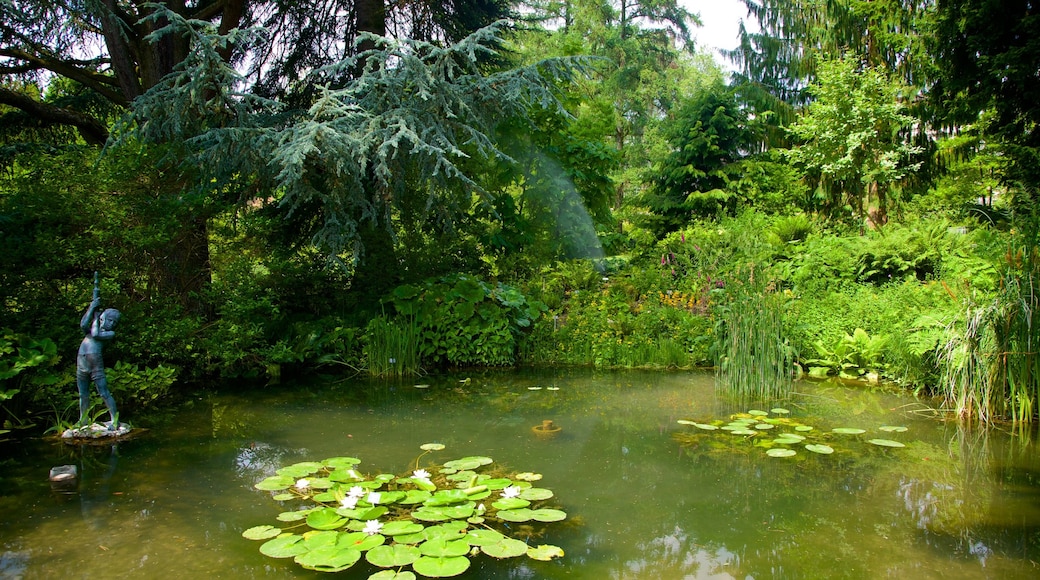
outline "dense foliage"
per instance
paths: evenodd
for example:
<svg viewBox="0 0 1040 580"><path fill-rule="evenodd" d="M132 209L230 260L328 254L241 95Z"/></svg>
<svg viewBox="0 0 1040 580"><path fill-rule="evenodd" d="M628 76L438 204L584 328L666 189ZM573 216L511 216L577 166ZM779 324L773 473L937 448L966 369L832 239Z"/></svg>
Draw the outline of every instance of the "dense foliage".
<svg viewBox="0 0 1040 580"><path fill-rule="evenodd" d="M1040 411L1040 366L1036 344L1040 260L1035 88L1040 32L1034 6L1021 2L749 2L760 27L734 55L741 72L728 76L690 41L696 18L676 2L293 2L226 0L173 10L173 3L0 2L0 360L0 405L10 426L68 419L78 323L98 270L107 305L124 312L116 339L106 352L114 392L132 414L216 380L246 381L253 387L314 371L407 375L460 366L539 364L683 368L719 364L721 381L760 395L793 372L870 381L889 380L944 399L951 411L982 420L1034 421Z"/></svg>

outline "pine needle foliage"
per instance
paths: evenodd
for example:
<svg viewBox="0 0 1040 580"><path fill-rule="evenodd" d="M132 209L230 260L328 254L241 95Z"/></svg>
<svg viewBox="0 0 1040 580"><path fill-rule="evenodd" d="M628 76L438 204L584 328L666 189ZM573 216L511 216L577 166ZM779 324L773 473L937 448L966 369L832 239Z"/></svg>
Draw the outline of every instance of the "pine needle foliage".
<svg viewBox="0 0 1040 580"><path fill-rule="evenodd" d="M547 110L566 115L558 93L587 69L586 58L556 58L509 70L488 70L488 62L502 54L504 21L479 30L457 43L445 45L364 35L360 40L376 47L313 72L298 82L314 84L314 98L307 109L290 109L279 103L237 91L243 80L220 60L217 48L242 39L248 33L237 31L222 36L205 23L187 21L167 13L173 31L194 35L193 56L173 75L136 102L123 136L151 141L184 143L186 164L199 172L198 189L235 195L243 202L258 199L276 201L290 218L300 212L310 227L311 241L334 255L360 252L359 229L365 220L385 225L401 205L425 207L426 218L448 229L476 199L488 199L478 176L492 164L513 162L496 140L496 131L503 122L534 124L534 110Z"/></svg>

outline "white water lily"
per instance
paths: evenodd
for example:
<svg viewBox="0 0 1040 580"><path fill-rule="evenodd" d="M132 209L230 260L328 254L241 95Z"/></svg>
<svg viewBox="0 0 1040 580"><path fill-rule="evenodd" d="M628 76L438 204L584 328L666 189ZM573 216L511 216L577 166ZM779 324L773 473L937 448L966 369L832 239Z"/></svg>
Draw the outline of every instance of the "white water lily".
<svg viewBox="0 0 1040 580"><path fill-rule="evenodd" d="M349 491L348 494L350 497L359 498L366 493L363 487L357 486L352 486Z"/></svg>
<svg viewBox="0 0 1040 580"><path fill-rule="evenodd" d="M363 530L363 532L369 535L373 535L378 534L383 526L384 525L377 520L368 520Z"/></svg>
<svg viewBox="0 0 1040 580"><path fill-rule="evenodd" d="M307 488L311 485L310 484L309 480L305 479L301 479L297 481L296 480L295 487L298 489L302 490Z"/></svg>
<svg viewBox="0 0 1040 580"><path fill-rule="evenodd" d="M372 504L373 506L378 504L381 498L381 494L377 492L372 492L368 494L366 499L368 503Z"/></svg>
<svg viewBox="0 0 1040 580"><path fill-rule="evenodd" d="M354 496L346 496L340 500L340 505L344 508L350 509L354 509L357 505L359 498Z"/></svg>
<svg viewBox="0 0 1040 580"><path fill-rule="evenodd" d="M413 472L413 478L429 481L430 477L430 473L423 469L418 469Z"/></svg>
<svg viewBox="0 0 1040 580"><path fill-rule="evenodd" d="M519 496L521 492L520 488L516 486L510 486L502 489L502 496L505 498L515 498Z"/></svg>

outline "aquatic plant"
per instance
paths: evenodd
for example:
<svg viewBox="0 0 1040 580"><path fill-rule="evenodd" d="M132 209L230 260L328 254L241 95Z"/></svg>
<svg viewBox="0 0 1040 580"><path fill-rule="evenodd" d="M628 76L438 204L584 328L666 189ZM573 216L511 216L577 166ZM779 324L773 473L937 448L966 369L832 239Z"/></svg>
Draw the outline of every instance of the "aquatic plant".
<svg viewBox="0 0 1040 580"><path fill-rule="evenodd" d="M275 501L303 503L302 508L283 512L277 518L284 527L263 524L243 531L243 538L264 541L259 552L274 558L290 558L306 569L335 573L353 566L362 559L382 570L370 575L371 580L409 579L418 576L447 577L463 574L470 566L470 558L483 554L498 559L526 556L536 560L549 560L563 556L563 550L553 545L534 545L509 535L525 532L528 540L540 533L532 525L565 520L566 513L547 504L554 496L553 491L533 485L542 475L528 472L510 474L482 472L495 462L489 457L472 456L445 462L432 471L418 467L421 456L445 448L441 444L427 443L409 475L379 474L371 478L358 472L359 458L336 457L317 462L303 462L284 467L255 485L257 489L274 492ZM526 526L510 527L518 522Z"/></svg>
<svg viewBox="0 0 1040 580"><path fill-rule="evenodd" d="M756 409L730 415L728 421L719 419L708 421L677 420L678 424L696 427L701 433L678 433L675 438L685 445L694 445L700 440L700 435L706 432L718 432L738 436L721 442L716 448L733 449L739 446L743 448L748 441L755 447L763 449L769 457L792 457L798 455L799 449L822 455L829 455L835 452L835 446L840 448L842 443L850 443L867 433L866 429L854 427L836 427L829 430L823 430L791 417L788 409L777 407L767 412ZM875 446L886 448L898 448L905 447L904 443L891 439L876 437L865 441ZM887 434L902 433L908 430L906 426L882 425L876 429Z"/></svg>
<svg viewBox="0 0 1040 580"><path fill-rule="evenodd" d="M723 310L723 332L719 333L721 338L716 375L716 391L743 401L780 399L788 395L792 384L793 356L783 333L783 320L781 306L776 295L755 286L753 270L748 284L742 284L734 293L733 298Z"/></svg>

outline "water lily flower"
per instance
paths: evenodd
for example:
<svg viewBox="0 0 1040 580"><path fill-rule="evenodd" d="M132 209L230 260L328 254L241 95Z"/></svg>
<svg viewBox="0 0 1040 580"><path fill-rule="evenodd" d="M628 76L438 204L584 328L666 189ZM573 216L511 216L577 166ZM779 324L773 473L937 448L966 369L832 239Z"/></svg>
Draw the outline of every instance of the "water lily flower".
<svg viewBox="0 0 1040 580"><path fill-rule="evenodd" d="M357 486L352 486L348 493L349 496L357 498L360 498L365 492L364 488Z"/></svg>
<svg viewBox="0 0 1040 580"><path fill-rule="evenodd" d="M429 481L430 477L430 473L423 469L418 469L413 472L413 477L417 479L425 480Z"/></svg>
<svg viewBox="0 0 1040 580"><path fill-rule="evenodd" d="M384 525L377 520L368 520L363 530L362 531L369 535L373 535L378 534L383 526Z"/></svg>
<svg viewBox="0 0 1040 580"><path fill-rule="evenodd" d="M381 494L377 492L372 492L367 495L366 501L374 506L378 504L381 498Z"/></svg>
<svg viewBox="0 0 1040 580"><path fill-rule="evenodd" d="M505 498L514 498L519 496L521 492L520 488L516 486L509 486L502 490L502 496Z"/></svg>
<svg viewBox="0 0 1040 580"><path fill-rule="evenodd" d="M354 496L346 496L340 500L340 504L343 508L350 509L354 509L357 505L359 498Z"/></svg>
<svg viewBox="0 0 1040 580"><path fill-rule="evenodd" d="M483 514L486 510L486 509L483 503L480 503L475 510L477 514Z"/></svg>
<svg viewBox="0 0 1040 580"><path fill-rule="evenodd" d="M295 483L295 487L300 490L302 490L308 488L310 484L309 480L305 479L300 479Z"/></svg>

